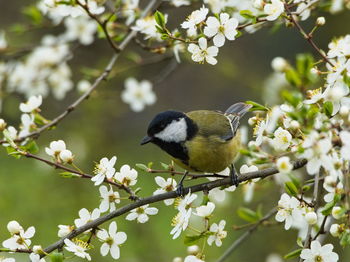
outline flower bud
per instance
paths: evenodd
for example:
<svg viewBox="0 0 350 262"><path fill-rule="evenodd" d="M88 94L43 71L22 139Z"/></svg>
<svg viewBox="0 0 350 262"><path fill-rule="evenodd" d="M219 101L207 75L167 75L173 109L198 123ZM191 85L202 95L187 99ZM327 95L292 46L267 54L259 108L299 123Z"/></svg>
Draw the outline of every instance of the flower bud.
<svg viewBox="0 0 350 262"><path fill-rule="evenodd" d="M298 121L294 120L292 120L290 124L290 125L292 129L296 129L300 128L300 125Z"/></svg>
<svg viewBox="0 0 350 262"><path fill-rule="evenodd" d="M71 151L69 150L64 150L60 152L59 156L61 160L65 163L72 163L73 161L73 156Z"/></svg>
<svg viewBox="0 0 350 262"><path fill-rule="evenodd" d="M10 221L7 225L7 228L9 232L13 235L15 234L19 234L20 231L23 230L22 226L16 221L12 220L14 221Z"/></svg>
<svg viewBox="0 0 350 262"><path fill-rule="evenodd" d="M339 114L343 117L345 117L349 115L349 110L350 112L349 108L350 107L348 107L344 105L343 107L342 105L339 111Z"/></svg>
<svg viewBox="0 0 350 262"><path fill-rule="evenodd" d="M0 117L0 131L3 131L6 127L7 123L2 119Z"/></svg>
<svg viewBox="0 0 350 262"><path fill-rule="evenodd" d="M257 9L262 10L264 6L264 1L262 0L255 0L253 3L253 7Z"/></svg>
<svg viewBox="0 0 350 262"><path fill-rule="evenodd" d="M305 217L306 221L309 225L313 225L317 223L317 214L314 212L309 212L307 213L306 213Z"/></svg>
<svg viewBox="0 0 350 262"><path fill-rule="evenodd" d="M91 83L89 81L85 80L81 80L77 85L77 90L81 93L86 93L91 87Z"/></svg>
<svg viewBox="0 0 350 262"><path fill-rule="evenodd" d="M197 255L200 251L200 249L198 245L191 245L193 246L189 246L187 249L188 254L191 255Z"/></svg>
<svg viewBox="0 0 350 262"><path fill-rule="evenodd" d="M280 57L276 57L272 60L271 64L271 68L272 67L274 71L279 72L284 72L288 67L288 63L284 58Z"/></svg>
<svg viewBox="0 0 350 262"><path fill-rule="evenodd" d="M339 237L341 233L340 227L339 224L332 224L330 228L330 234L334 237Z"/></svg>
<svg viewBox="0 0 350 262"><path fill-rule="evenodd" d="M43 249L41 245L34 245L33 248L33 252L36 254L44 254L44 253Z"/></svg>
<svg viewBox="0 0 350 262"><path fill-rule="evenodd" d="M182 258L180 257L175 257L172 262L183 262Z"/></svg>
<svg viewBox="0 0 350 262"><path fill-rule="evenodd" d="M319 26L323 26L324 25L326 21L324 17L318 17L316 21L316 25Z"/></svg>
<svg viewBox="0 0 350 262"><path fill-rule="evenodd" d="M255 125L257 122L257 117L254 116L254 117L249 118L248 120L248 124L251 126Z"/></svg>
<svg viewBox="0 0 350 262"><path fill-rule="evenodd" d="M318 75L319 74L319 70L318 69L313 67L313 68L310 69L311 74Z"/></svg>
<svg viewBox="0 0 350 262"><path fill-rule="evenodd" d="M339 219L343 217L344 213L343 215L343 211L341 207L337 206L333 207L332 211L332 215L335 219Z"/></svg>

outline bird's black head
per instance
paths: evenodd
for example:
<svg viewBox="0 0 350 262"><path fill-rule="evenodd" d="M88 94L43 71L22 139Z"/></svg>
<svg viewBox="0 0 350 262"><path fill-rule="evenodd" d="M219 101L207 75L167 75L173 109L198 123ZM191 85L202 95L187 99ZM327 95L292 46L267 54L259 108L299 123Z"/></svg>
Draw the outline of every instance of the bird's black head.
<svg viewBox="0 0 350 262"><path fill-rule="evenodd" d="M148 126L147 135L142 141L141 144L145 144L151 142L158 144L162 142L171 143L180 143L192 138L197 130L196 124L182 112L174 111L169 110L158 114L153 119Z"/></svg>

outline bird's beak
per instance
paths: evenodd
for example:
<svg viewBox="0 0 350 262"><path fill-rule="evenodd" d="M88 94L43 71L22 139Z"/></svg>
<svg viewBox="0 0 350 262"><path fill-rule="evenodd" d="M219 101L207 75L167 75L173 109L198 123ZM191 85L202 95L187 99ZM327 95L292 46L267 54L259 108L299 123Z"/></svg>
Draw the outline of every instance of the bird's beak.
<svg viewBox="0 0 350 262"><path fill-rule="evenodd" d="M152 137L146 136L141 140L140 146L141 145L143 145L148 143L152 141Z"/></svg>

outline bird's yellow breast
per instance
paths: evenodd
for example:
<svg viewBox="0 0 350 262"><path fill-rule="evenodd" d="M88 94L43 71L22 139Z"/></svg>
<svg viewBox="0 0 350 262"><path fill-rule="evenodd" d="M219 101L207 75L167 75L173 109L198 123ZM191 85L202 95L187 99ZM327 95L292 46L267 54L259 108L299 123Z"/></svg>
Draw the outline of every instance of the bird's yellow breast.
<svg viewBox="0 0 350 262"><path fill-rule="evenodd" d="M212 136L203 136L199 135L194 137L192 140L185 142L185 145L188 151L189 160L187 165L180 161L176 159L174 159L175 162L185 169L191 171L214 173L220 172L233 163L241 145L240 140L240 135L236 134L234 138L228 141L224 141L219 137L214 135Z"/></svg>

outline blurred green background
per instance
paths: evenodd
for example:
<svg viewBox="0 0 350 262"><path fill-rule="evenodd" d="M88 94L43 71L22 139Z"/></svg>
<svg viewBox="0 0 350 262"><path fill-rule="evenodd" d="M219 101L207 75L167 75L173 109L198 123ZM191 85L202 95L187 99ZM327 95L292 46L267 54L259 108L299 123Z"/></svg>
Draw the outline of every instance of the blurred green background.
<svg viewBox="0 0 350 262"><path fill-rule="evenodd" d="M140 139L144 136L149 121L158 112L169 109L187 111L197 109L211 109L224 110L234 102L252 100L263 103L263 83L272 71L270 64L271 59L277 56L285 57L293 63L295 54L312 51L310 47L294 28L283 28L272 34L270 28L265 28L252 35L246 35L220 49L217 66L195 64L188 59L188 54L182 57L182 63L177 66L171 58L158 64L137 67L127 70L122 69L132 64L127 58L132 52L137 52L142 59L159 55L145 53L132 43L123 54L115 68L122 72L100 86L96 92L54 130L44 132L38 141L41 155L45 157L44 148L53 140L63 139L75 155L77 165L86 172L92 173L94 163L105 157L118 156L116 169L125 164L145 163L153 161L158 168L160 162L169 163L169 157L154 146L139 147ZM6 227L9 220L16 220L26 228L34 224L37 232L33 240L34 245L40 243L44 247L57 240L57 224L72 224L80 209L85 207L91 210L99 205L99 193L89 180L69 179L61 178L56 170L30 159L17 160L7 155L3 147L0 154L0 241L9 237ZM139 224L125 221L125 216L117 218L118 230L125 231L128 235L128 240L121 248L121 261L129 262L150 261L171 261L174 256L186 257L186 249L183 243L183 236L173 241L169 233L171 229L171 219L176 213L172 207L165 207L163 203L158 203L159 215L150 218L148 224ZM227 261L263 261L271 253L285 254L296 248L295 239L297 231L286 231L279 225L261 229L246 241ZM9 30L12 23L27 23L21 12L21 8L35 1L23 0L1 1L0 20L0 30L6 30L10 46L19 47L32 46L40 42L41 35L49 34L59 34L63 28L34 30L18 35ZM154 88L158 99L156 105L146 108L142 113L134 113L120 99L124 80L131 75L139 80L148 79L155 82ZM218 207L213 221L217 222L226 218L228 235L220 249L214 246L206 249L206 261L214 261L243 231L232 231L232 224L238 225L243 223L236 214L236 208L242 205L242 193L240 189L233 193L229 194L224 204ZM94 44L78 48L69 63L72 68L74 81L79 81L82 77L81 70L86 67L102 70L113 52L104 40L97 40ZM331 38L349 33L349 29L346 25L350 20L350 15L349 12L331 16L326 15L327 24L315 34L315 39L324 50ZM265 213L278 202L279 189L263 181L257 188L253 201L247 206L254 208L261 204ZM79 94L74 90L62 101L55 100L51 97L45 99L41 108L44 116L51 119L64 110ZM25 99L14 94L5 96L3 109L0 116L12 125L18 126L20 113L17 105ZM138 186L142 187L141 196L150 195L156 188L153 175L140 172ZM99 243L93 242L98 247L92 253L92 261L112 261L110 255L104 258L99 255ZM182 8L176 12L175 20L182 21L189 12L189 8ZM350 253L336 246L344 261L349 261ZM175 64L176 68L163 80L160 76ZM311 17L306 25L310 29L315 17ZM19 256L18 261L26 261L25 256ZM173 10L164 10L171 15Z"/></svg>

